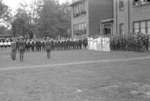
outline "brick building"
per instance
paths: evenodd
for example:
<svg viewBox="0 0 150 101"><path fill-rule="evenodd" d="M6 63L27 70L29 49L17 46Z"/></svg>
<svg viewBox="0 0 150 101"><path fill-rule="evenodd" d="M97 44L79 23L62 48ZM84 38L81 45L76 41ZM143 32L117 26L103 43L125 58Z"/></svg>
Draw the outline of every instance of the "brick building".
<svg viewBox="0 0 150 101"><path fill-rule="evenodd" d="M114 33L120 34L135 33L141 32L142 33L146 34L150 34L150 0L114 0Z"/></svg>
<svg viewBox="0 0 150 101"><path fill-rule="evenodd" d="M75 38L81 38L89 36L94 36L98 35L103 34L109 35L112 34L113 30L113 0L73 0L72 5L71 3L72 13L72 19L71 17L72 25L72 36Z"/></svg>

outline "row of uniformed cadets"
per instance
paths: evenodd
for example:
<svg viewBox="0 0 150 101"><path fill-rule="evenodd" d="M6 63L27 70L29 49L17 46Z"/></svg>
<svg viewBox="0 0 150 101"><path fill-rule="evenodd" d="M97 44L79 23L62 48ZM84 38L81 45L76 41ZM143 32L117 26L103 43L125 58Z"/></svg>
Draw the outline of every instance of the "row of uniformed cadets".
<svg viewBox="0 0 150 101"><path fill-rule="evenodd" d="M42 51L42 50L47 52L47 57L49 60L50 56L51 50L59 50L74 49L78 49L87 48L87 47L88 44L87 39L81 40L59 40L61 41L57 40L48 39L44 40L26 40L22 38L21 39L15 40L13 41L11 45L12 49L11 52L12 50L11 54L12 60L16 60L16 58L17 50L20 54L20 61L23 61L23 59L25 51Z"/></svg>
<svg viewBox="0 0 150 101"><path fill-rule="evenodd" d="M62 50L75 49L79 49L86 48L88 44L87 40L86 39L82 40L52 40L51 38L50 43L51 41L51 46L52 50ZM46 40L25 40L25 47L26 51L30 51L34 52L39 51L45 51L46 44Z"/></svg>
<svg viewBox="0 0 150 101"><path fill-rule="evenodd" d="M83 40L62 40L58 41L56 40L52 40L52 45L54 50L61 50L74 49L79 49L86 48L88 44L87 40L85 39Z"/></svg>
<svg viewBox="0 0 150 101"><path fill-rule="evenodd" d="M88 44L87 39L83 39L81 40L51 40L52 46L53 49L56 50L60 50L75 49L79 49L86 48ZM45 50L45 48L46 40L33 40L27 39L25 40L24 38L25 43L25 47L26 51L34 51L32 52L36 51L40 51ZM10 47L12 42L11 40L3 41L0 40L0 48L6 48ZM16 40L16 41L17 46L19 41L17 40Z"/></svg>
<svg viewBox="0 0 150 101"><path fill-rule="evenodd" d="M0 40L0 48L6 48L11 47L11 44L12 40Z"/></svg>
<svg viewBox="0 0 150 101"><path fill-rule="evenodd" d="M87 39L82 39L84 40L51 40L52 46L53 49L55 50L59 50L74 49L79 49L86 48L88 44ZM36 51L40 51L45 50L45 48L46 40L30 40L28 39L23 41L25 41L25 49L28 51L34 51L32 52ZM10 41L1 41L0 39L0 48L9 48L11 45L12 41L8 40ZM17 40L16 40L16 41L17 46L19 41Z"/></svg>

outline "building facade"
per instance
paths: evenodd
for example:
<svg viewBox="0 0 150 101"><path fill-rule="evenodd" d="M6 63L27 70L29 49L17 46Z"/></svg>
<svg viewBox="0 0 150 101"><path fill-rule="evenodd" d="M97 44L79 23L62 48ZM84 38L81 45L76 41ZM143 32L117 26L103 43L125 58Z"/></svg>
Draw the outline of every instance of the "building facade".
<svg viewBox="0 0 150 101"><path fill-rule="evenodd" d="M114 33L123 35L121 34L137 33L150 34L150 0L114 0Z"/></svg>
<svg viewBox="0 0 150 101"><path fill-rule="evenodd" d="M100 35L105 33L107 35L112 34L113 30L113 0L73 0L72 5L71 3L72 13L71 19L72 23L71 25L72 29L72 37L77 38L83 38L89 36L95 36Z"/></svg>

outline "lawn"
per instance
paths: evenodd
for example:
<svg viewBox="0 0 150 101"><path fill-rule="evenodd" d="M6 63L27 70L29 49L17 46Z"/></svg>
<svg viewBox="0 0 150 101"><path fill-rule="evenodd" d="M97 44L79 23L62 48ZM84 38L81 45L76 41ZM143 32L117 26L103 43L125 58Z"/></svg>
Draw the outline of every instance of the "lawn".
<svg viewBox="0 0 150 101"><path fill-rule="evenodd" d="M47 60L44 53L26 53L24 62L20 63L18 59L14 63L10 58L8 52L1 52L0 63L1 68L12 68L16 67L20 69L12 70L0 71L0 101L150 101L150 59L144 59L125 61L119 61L111 62L110 60L114 60L143 57L147 57L150 53L123 52L120 51L116 52L99 52L83 50L72 50L68 51L56 51L52 52L51 59ZM91 63L67 65L50 66L56 64L60 64L76 62L77 63L83 61L96 61L98 60L109 60L108 62ZM25 68L21 69L23 67L27 66L42 66L39 68L30 68L25 69Z"/></svg>

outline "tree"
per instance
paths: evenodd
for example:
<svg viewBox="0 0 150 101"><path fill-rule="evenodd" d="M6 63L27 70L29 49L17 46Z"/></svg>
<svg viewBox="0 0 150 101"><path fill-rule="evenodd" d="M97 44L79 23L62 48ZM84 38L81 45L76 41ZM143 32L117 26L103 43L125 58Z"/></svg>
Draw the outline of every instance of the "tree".
<svg viewBox="0 0 150 101"><path fill-rule="evenodd" d="M10 19L10 14L8 6L4 4L2 0L0 0L0 23L4 24L1 26L0 27L0 34L3 35L10 33L9 32L8 27L9 29L8 22Z"/></svg>
<svg viewBox="0 0 150 101"><path fill-rule="evenodd" d="M0 34L3 35L5 34L7 30L4 26L0 26Z"/></svg>
<svg viewBox="0 0 150 101"><path fill-rule="evenodd" d="M9 11L8 6L3 3L3 0L0 0L0 19L2 19L7 20L9 17L9 13L10 15Z"/></svg>
<svg viewBox="0 0 150 101"><path fill-rule="evenodd" d="M58 30L59 28L59 32L61 32L59 36L66 37L70 37L71 31L70 33L71 27L71 11L69 6L67 5L69 5L67 2L66 4L60 5L60 10L59 8L60 12L58 16L59 21Z"/></svg>
<svg viewBox="0 0 150 101"><path fill-rule="evenodd" d="M20 8L17 10L17 14L16 14L12 23L12 27L13 35L15 36L19 35L26 36L27 33L31 33L39 37L49 36L53 38L57 38L58 36L63 37L67 37L68 35L68 28L69 30L71 25L70 14L70 10L65 8L68 8L68 4L66 4L60 5L57 1L53 0L35 0L37 1L32 3L34 4L29 5L29 6L25 4L22 4ZM26 8L30 8L30 10L26 10Z"/></svg>
<svg viewBox="0 0 150 101"><path fill-rule="evenodd" d="M29 5L28 5L25 3L21 3L19 9L18 7L17 13L14 17L14 18L11 24L12 24L12 28L13 36L20 36L20 35L25 37L32 38L33 38L33 34L36 34L38 36L39 31L38 30L39 27L38 26L37 20L39 16L38 17L38 13L40 9L40 2L34 2L33 4Z"/></svg>
<svg viewBox="0 0 150 101"><path fill-rule="evenodd" d="M41 36L45 35L43 33L47 33L46 35L49 35L50 37L57 38L58 36L62 36L67 33L68 29L70 26L70 16L67 15L71 14L67 12L69 11L65 12L65 8L69 5L59 5L59 3L53 0L43 0L43 3L41 11L39 13L39 21L38 19L39 26L39 30L41 34Z"/></svg>
<svg viewBox="0 0 150 101"><path fill-rule="evenodd" d="M17 13L14 18L13 22L10 24L12 24L12 28L13 36L20 36L20 35L25 37L29 31L29 17L27 13L24 9L19 8L17 11Z"/></svg>

